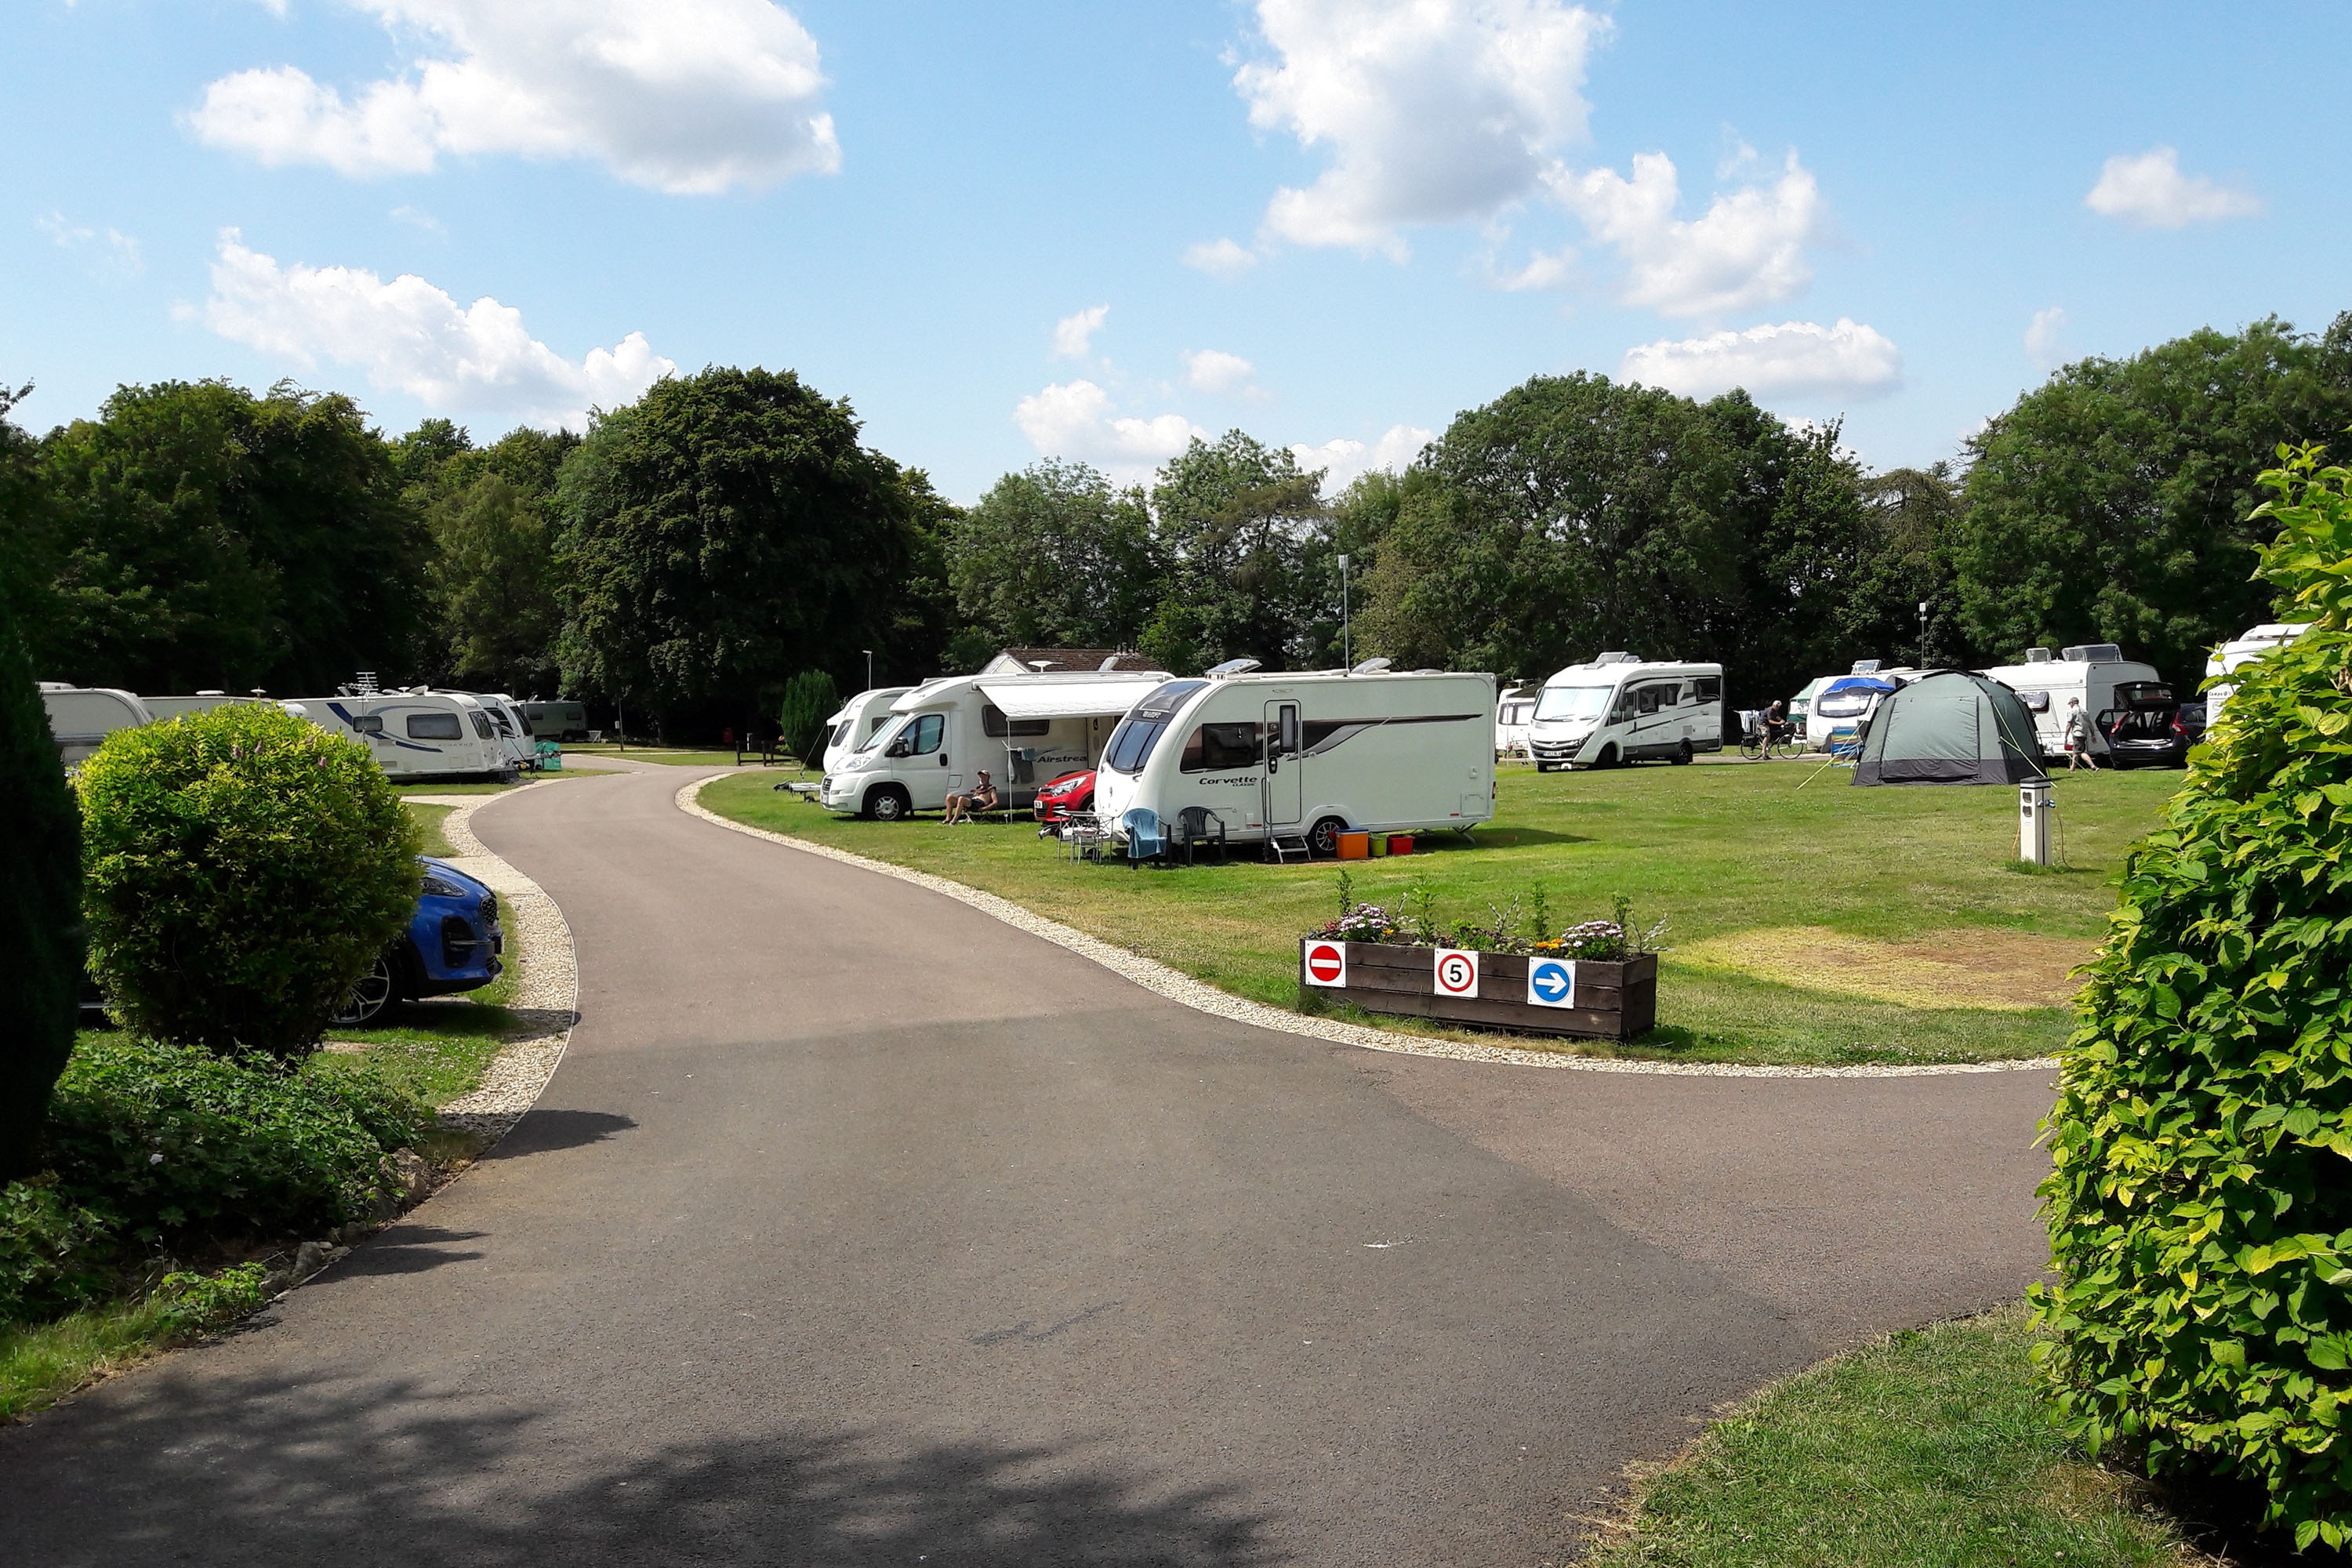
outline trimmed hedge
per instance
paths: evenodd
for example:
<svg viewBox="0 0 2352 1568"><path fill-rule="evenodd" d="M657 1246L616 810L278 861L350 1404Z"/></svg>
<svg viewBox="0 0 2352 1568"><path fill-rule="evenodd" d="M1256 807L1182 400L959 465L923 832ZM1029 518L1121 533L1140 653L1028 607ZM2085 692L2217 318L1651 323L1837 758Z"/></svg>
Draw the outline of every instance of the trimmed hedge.
<svg viewBox="0 0 2352 1568"><path fill-rule="evenodd" d="M2218 1468L2265 1485L2272 1521L2292 1526L2298 1545L2352 1542L2352 470L2323 467L2317 448L2301 448L2263 479L2275 498L2258 511L2280 525L2261 570L2313 630L2246 668L2158 830L2131 852L2111 933L2091 973L2048 1128L2055 1170L2044 1187L2059 1283L2032 1291L2038 1321L2054 1335L2042 1352L2070 1430L2086 1443L2137 1442L2158 1468Z"/></svg>
<svg viewBox="0 0 2352 1568"><path fill-rule="evenodd" d="M26 1171L51 1086L70 1052L78 1016L82 962L80 826L28 660L10 616L5 592L0 594L0 1182Z"/></svg>
<svg viewBox="0 0 2352 1568"><path fill-rule="evenodd" d="M418 830L365 748L268 704L239 704L113 733L80 770L91 965L117 1016L135 1032L230 1053L251 1048L290 1058L313 1049L337 1005L412 916L420 883Z"/></svg>

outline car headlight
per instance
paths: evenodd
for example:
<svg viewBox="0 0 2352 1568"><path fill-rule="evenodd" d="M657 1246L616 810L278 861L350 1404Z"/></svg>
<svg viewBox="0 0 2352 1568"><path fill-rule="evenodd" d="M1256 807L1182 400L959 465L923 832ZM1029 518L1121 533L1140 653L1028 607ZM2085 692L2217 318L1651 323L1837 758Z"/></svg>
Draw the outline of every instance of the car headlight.
<svg viewBox="0 0 2352 1568"><path fill-rule="evenodd" d="M461 899L468 896L467 889L445 878L428 871L424 878L422 891L425 896L452 899Z"/></svg>

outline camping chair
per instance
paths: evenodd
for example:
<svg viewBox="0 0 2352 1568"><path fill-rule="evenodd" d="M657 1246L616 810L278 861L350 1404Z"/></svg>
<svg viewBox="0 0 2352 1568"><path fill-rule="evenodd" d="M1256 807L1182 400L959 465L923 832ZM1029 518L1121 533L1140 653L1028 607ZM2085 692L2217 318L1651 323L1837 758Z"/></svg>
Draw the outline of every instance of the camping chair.
<svg viewBox="0 0 2352 1568"><path fill-rule="evenodd" d="M1147 858L1164 858L1168 851L1168 839L1157 813L1149 808L1136 807L1126 812L1120 820L1120 833L1126 841L1128 857L1132 869Z"/></svg>
<svg viewBox="0 0 2352 1568"><path fill-rule="evenodd" d="M1174 838L1175 845L1182 849L1187 865L1195 863L1196 847L1204 840L1213 842L1218 848L1221 861L1228 858L1225 826L1219 815L1209 807L1195 805L1182 808L1178 818Z"/></svg>

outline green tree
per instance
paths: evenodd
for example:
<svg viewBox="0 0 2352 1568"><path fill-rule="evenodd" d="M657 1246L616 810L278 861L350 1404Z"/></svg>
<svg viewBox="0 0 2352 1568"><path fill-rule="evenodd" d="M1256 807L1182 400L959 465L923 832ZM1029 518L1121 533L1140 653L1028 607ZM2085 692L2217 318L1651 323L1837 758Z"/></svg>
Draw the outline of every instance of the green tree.
<svg viewBox="0 0 2352 1568"><path fill-rule="evenodd" d="M858 443L859 426L846 400L827 400L790 373L716 368L657 384L636 405L604 416L561 468L555 557L565 622L561 644L567 689L589 688L656 712L670 731L741 723L746 713L773 711L790 674L804 668L863 672L862 647L893 668L906 668L938 651L908 646L930 626L931 607L908 602L927 595L928 521L938 504L926 481Z"/></svg>
<svg viewBox="0 0 2352 1568"><path fill-rule="evenodd" d="M1940 460L1923 468L1906 468L1869 476L1862 481L1863 532L1853 581L1837 612L1840 643L1859 654L1900 657L1923 667L1970 662L1972 651L1958 617L1951 558L1963 510L1960 484L1948 462ZM1918 605L1928 605L1924 648Z"/></svg>
<svg viewBox="0 0 2352 1568"><path fill-rule="evenodd" d="M989 651L1003 647L1128 647L1141 635L1161 585L1148 505L1140 489L1117 490L1101 473L1085 465L1049 460L1001 479L955 525L947 548L957 610Z"/></svg>
<svg viewBox="0 0 2352 1568"><path fill-rule="evenodd" d="M780 710L779 728L784 749L806 767L822 761L827 734L826 721L841 707L838 688L828 672L812 670L797 674L786 686Z"/></svg>
<svg viewBox="0 0 2352 1568"><path fill-rule="evenodd" d="M444 495L428 516L436 549L430 579L445 666L457 681L488 689L522 692L547 689L562 616L552 587L550 541L539 507L529 494L496 472L486 472L465 489Z"/></svg>
<svg viewBox="0 0 2352 1568"><path fill-rule="evenodd" d="M79 824L7 598L0 595L0 1184L30 1169L33 1142L53 1085L71 1050L78 1016L82 947Z"/></svg>
<svg viewBox="0 0 2352 1568"><path fill-rule="evenodd" d="M2210 647L2273 615L2273 591L2250 578L2262 540L2247 520L2261 500L2256 482L2279 441L2323 443L2340 460L2352 451L2352 312L2317 339L2272 317L2232 335L2205 329L2124 360L2087 359L2064 367L1976 436L1955 557L1960 611L1969 637L1989 657L2014 658L2027 647L2112 640L2187 688L2199 679Z"/></svg>
<svg viewBox="0 0 2352 1568"><path fill-rule="evenodd" d="M1276 668L1306 668L1323 661L1336 642L1339 595L1336 563L1318 472L1302 472L1290 451L1265 447L1237 429L1211 444L1196 438L1158 473L1150 499L1167 583L1141 640L1143 649L1172 670L1195 670L1236 657L1253 657Z"/></svg>
<svg viewBox="0 0 2352 1568"><path fill-rule="evenodd" d="M58 613L37 652L46 672L85 684L116 685L152 694L262 686L279 691L327 691L362 667L402 676L417 664L427 540L421 518L403 500L391 451L350 398L278 386L261 399L220 381L121 387L93 421L75 421L45 442L44 473L58 509L57 544L49 564Z"/></svg>

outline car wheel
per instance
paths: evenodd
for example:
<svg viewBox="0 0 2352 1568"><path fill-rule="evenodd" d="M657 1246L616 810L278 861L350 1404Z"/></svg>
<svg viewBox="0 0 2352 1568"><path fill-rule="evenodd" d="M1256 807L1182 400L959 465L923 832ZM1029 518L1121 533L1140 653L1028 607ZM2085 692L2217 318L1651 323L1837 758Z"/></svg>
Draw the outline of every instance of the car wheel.
<svg viewBox="0 0 2352 1568"><path fill-rule="evenodd" d="M1552 764L1538 761L1534 765L1537 772L1540 773L1552 771Z"/></svg>
<svg viewBox="0 0 2352 1568"><path fill-rule="evenodd" d="M1330 858L1338 857L1338 835L1348 830L1347 823L1335 816L1328 816L1316 822L1310 831L1309 843L1312 854L1317 858Z"/></svg>
<svg viewBox="0 0 2352 1568"><path fill-rule="evenodd" d="M391 949L379 952L372 968L356 984L330 1021L331 1025L347 1027L365 1026L398 998L399 985Z"/></svg>
<svg viewBox="0 0 2352 1568"><path fill-rule="evenodd" d="M1694 747L1689 740L1684 739L1671 760L1676 765L1689 764L1694 759Z"/></svg>
<svg viewBox="0 0 2352 1568"><path fill-rule="evenodd" d="M911 815L911 801L905 790L896 785L878 787L869 792L866 801L866 815L876 821L893 822L903 820Z"/></svg>
<svg viewBox="0 0 2352 1568"><path fill-rule="evenodd" d="M1604 769L1616 767L1620 762L1620 752L1615 743L1612 742L1605 746L1596 760L1594 766Z"/></svg>

